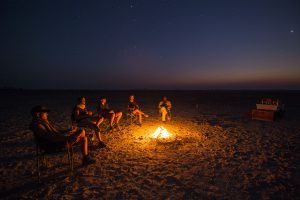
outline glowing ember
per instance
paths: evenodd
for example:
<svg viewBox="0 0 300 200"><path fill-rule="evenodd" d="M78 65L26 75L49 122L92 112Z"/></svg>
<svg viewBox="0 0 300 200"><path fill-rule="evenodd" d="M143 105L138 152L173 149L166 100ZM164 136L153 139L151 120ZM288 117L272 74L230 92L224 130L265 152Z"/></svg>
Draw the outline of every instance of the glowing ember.
<svg viewBox="0 0 300 200"><path fill-rule="evenodd" d="M171 135L164 127L160 126L161 127L158 127L154 133L153 132L152 138L163 139L169 138Z"/></svg>

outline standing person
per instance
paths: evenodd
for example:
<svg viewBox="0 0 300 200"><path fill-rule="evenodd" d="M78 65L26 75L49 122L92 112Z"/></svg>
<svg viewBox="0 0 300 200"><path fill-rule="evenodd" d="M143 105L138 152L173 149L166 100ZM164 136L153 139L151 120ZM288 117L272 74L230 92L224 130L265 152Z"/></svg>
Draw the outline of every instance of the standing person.
<svg viewBox="0 0 300 200"><path fill-rule="evenodd" d="M138 117L140 127L142 124L142 116L145 116L147 119L148 115L142 112L139 106L136 102L135 100L135 96L134 95L130 95L129 100L128 107L128 111L129 109L130 114L137 115Z"/></svg>
<svg viewBox="0 0 300 200"><path fill-rule="evenodd" d="M95 116L94 117L92 112L87 110L86 105L86 101L85 97L79 97L76 105L73 110L71 118L72 118L72 122L74 122L76 123L78 127L84 127L92 129L95 133L99 142L99 147L106 147L105 143L102 141L100 133L99 125L102 123L103 119L103 118Z"/></svg>
<svg viewBox="0 0 300 200"><path fill-rule="evenodd" d="M36 106L31 109L32 121L30 125L30 129L35 133L38 138L44 141L50 145L46 148L54 149L58 149L63 147L68 144L72 146L77 143L81 143L81 152L83 157L82 161L82 165L85 166L95 163L95 160L90 157L88 153L88 141L84 129L72 130L60 130L56 129L53 124L48 121L48 114L50 110L42 106Z"/></svg>
<svg viewBox="0 0 300 200"><path fill-rule="evenodd" d="M114 125L116 124L117 127L119 127L119 122L122 116L122 112L118 111L115 112L114 110L110 109L107 103L107 101L106 97L101 97L100 100L100 102L98 106L98 114L99 118L105 119L109 119L110 121L110 129L112 130Z"/></svg>
<svg viewBox="0 0 300 200"><path fill-rule="evenodd" d="M165 122L167 117L167 120L171 120L171 111L172 105L170 101L168 100L166 96L165 95L162 99L162 101L160 101L158 106L159 110L159 113L161 113L162 121Z"/></svg>

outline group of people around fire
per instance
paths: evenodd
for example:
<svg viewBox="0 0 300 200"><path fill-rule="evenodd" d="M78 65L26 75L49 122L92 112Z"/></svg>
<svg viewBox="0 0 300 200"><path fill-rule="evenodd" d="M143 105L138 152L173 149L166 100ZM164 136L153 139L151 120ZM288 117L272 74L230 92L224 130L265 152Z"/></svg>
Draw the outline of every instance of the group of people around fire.
<svg viewBox="0 0 300 200"><path fill-rule="evenodd" d="M43 106L36 106L31 109L32 121L29 128L34 132L36 139L46 141L48 147L56 149L65 147L67 145L73 146L75 144L80 143L81 147L81 152L83 157L81 165L86 166L96 162L89 154L88 149L88 141L86 132L86 128L92 130L95 134L98 140L99 148L107 147L101 137L100 125L107 119L109 122L109 130L120 129L119 124L123 115L122 111L111 109L108 105L106 97L101 97L97 105L97 112L93 112L87 109L85 97L79 97L72 111L71 117L72 123L72 128L68 130L57 129L48 119L49 109ZM147 118L149 115L145 114L135 100L135 95L130 95L126 113L131 117L137 116L138 120L138 125L142 126L143 117ZM164 96L158 105L158 109L161 116L161 120L164 122L171 120L171 111L172 105L170 101Z"/></svg>

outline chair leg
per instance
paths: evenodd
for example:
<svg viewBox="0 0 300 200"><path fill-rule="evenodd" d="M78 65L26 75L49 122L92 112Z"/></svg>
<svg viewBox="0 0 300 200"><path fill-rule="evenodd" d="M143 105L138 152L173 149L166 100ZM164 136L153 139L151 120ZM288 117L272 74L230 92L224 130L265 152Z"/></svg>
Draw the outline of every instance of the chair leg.
<svg viewBox="0 0 300 200"><path fill-rule="evenodd" d="M42 157L42 164L48 168L48 162L44 154Z"/></svg>
<svg viewBox="0 0 300 200"><path fill-rule="evenodd" d="M74 157L73 146L70 147L71 149L70 148L71 152L71 165L72 163L71 167L72 173L74 169Z"/></svg>
<svg viewBox="0 0 300 200"><path fill-rule="evenodd" d="M37 168L38 178L38 182L40 182L40 170L39 155L39 148L37 144L36 146L36 154Z"/></svg>
<svg viewBox="0 0 300 200"><path fill-rule="evenodd" d="M70 173L72 177L72 169L71 156L70 148L68 142L67 144L68 158L69 165L70 169Z"/></svg>
<svg viewBox="0 0 300 200"><path fill-rule="evenodd" d="M89 134L87 134L88 143L92 146L93 146L94 140L94 131L91 135L90 133L90 131ZM87 130L86 132L88 132Z"/></svg>
<svg viewBox="0 0 300 200"><path fill-rule="evenodd" d="M90 141L89 141L92 146L94 143L94 141L96 137L96 132L94 130L90 132L92 132L92 134L91 139L89 136L90 140L89 138Z"/></svg>

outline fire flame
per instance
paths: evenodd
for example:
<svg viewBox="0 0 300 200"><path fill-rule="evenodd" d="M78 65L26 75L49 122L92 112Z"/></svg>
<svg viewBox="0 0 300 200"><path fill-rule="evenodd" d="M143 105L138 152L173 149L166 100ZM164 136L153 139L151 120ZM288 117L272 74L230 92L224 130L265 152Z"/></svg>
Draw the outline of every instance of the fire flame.
<svg viewBox="0 0 300 200"><path fill-rule="evenodd" d="M152 138L155 138L160 139L158 138L164 139L169 138L171 135L164 127L160 126L160 128L159 126L153 134L152 133Z"/></svg>

